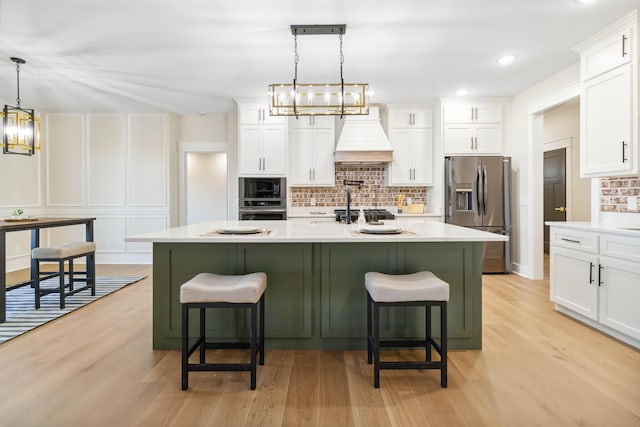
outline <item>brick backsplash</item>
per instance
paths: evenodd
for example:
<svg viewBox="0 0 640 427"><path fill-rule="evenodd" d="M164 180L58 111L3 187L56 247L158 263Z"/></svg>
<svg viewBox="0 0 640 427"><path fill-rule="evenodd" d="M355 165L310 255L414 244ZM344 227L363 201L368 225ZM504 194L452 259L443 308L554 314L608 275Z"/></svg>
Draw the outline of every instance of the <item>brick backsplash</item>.
<svg viewBox="0 0 640 427"><path fill-rule="evenodd" d="M362 188L351 187L352 191L352 206L379 207L396 205L396 195L402 194L406 197L411 197L413 203L426 203L427 187L389 187L385 185L385 166L344 166L336 165L336 185L332 187L289 187L289 195L292 207L310 207L310 199L314 197L316 206L329 207L344 207L346 203L346 192L343 183L344 179L353 180L360 180L364 181Z"/></svg>
<svg viewBox="0 0 640 427"><path fill-rule="evenodd" d="M600 199L600 210L611 212L640 212L640 209L632 210L627 209L627 200L629 196L640 196L640 177L625 178L610 178L601 180Z"/></svg>

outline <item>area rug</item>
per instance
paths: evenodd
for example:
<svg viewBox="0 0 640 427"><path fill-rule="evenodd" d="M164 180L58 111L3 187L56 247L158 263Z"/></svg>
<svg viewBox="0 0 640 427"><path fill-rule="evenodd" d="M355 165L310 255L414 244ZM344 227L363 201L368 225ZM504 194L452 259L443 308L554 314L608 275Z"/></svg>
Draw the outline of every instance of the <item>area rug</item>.
<svg viewBox="0 0 640 427"><path fill-rule="evenodd" d="M7 321L0 324L0 344L88 304L100 298L116 291L128 285L144 279L146 275L141 277L96 277L96 296L91 296L91 290L83 291L65 298L65 309L59 309L59 297L57 293L47 295L41 298L41 308L37 310L34 307L34 289L29 286L12 289L6 292L6 303ZM56 287L58 283L57 277L42 282L42 287Z"/></svg>

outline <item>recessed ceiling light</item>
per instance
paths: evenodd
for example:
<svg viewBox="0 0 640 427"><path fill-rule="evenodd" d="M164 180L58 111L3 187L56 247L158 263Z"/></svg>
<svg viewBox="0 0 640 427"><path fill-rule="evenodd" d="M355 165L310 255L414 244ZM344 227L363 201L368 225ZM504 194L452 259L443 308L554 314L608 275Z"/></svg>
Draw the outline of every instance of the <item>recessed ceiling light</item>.
<svg viewBox="0 0 640 427"><path fill-rule="evenodd" d="M456 94L459 96L464 96L469 94L469 90L463 88L458 90L457 89Z"/></svg>
<svg viewBox="0 0 640 427"><path fill-rule="evenodd" d="M575 2L581 4L585 4L594 2L594 0L575 0Z"/></svg>
<svg viewBox="0 0 640 427"><path fill-rule="evenodd" d="M499 58L498 58L497 62L502 65L508 65L515 61L515 60L517 57L516 55L508 54L510 55L505 55Z"/></svg>

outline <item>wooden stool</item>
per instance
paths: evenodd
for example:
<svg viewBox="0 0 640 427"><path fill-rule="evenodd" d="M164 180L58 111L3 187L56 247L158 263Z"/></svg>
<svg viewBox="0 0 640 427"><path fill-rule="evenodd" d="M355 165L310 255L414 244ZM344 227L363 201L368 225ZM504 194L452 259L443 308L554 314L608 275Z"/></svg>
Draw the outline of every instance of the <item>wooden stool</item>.
<svg viewBox="0 0 640 427"><path fill-rule="evenodd" d="M208 273L200 273L180 287L180 301L182 305L182 390L186 390L188 386L188 372L193 371L250 371L250 390L256 390L256 364L257 354L260 353L259 364L264 366L264 293L267 283L266 273L259 272L245 275L227 276ZM210 308L249 308L251 313L249 341L237 342L207 342L205 336L205 309ZM205 363L205 349L236 349L239 348L250 348L250 363ZM200 308L200 315L199 336L193 345L189 348L189 318L188 313L191 308ZM192 364L188 362L189 356L194 353L199 347L199 363ZM258 333L258 316L260 320Z"/></svg>
<svg viewBox="0 0 640 427"><path fill-rule="evenodd" d="M441 384L442 388L447 388L447 318L446 309L449 298L449 285L430 272L425 271L416 273L403 275L390 275L373 272L365 273L365 284L367 291L367 327L368 331L367 350L368 363L374 365L374 387L379 389L379 369L439 369L441 374ZM410 306L425 306L426 336L424 340L409 340L389 339L381 340L379 326L380 321L379 307ZM426 361L420 361L380 362L380 347L409 348L425 347L426 353ZM431 310L433 306L440 306L440 346L433 338L431 332ZM432 361L431 353L432 346L440 356L440 361Z"/></svg>
<svg viewBox="0 0 640 427"><path fill-rule="evenodd" d="M95 256L96 244L93 242L73 242L51 247L40 247L32 249L32 258L34 261L34 270L32 275L33 285L35 289L35 308L40 309L40 297L52 293L59 293L60 297L60 308L65 309L65 297L87 289L91 289L91 295L95 297ZM40 272L40 262L58 262L58 273ZM41 281L57 276L59 277L59 286L56 288L40 288ZM86 266L85 271L74 271L73 260L82 257L86 257ZM75 282L85 282L85 286L76 289L74 286ZM64 268L64 264L67 260L69 264L69 270L66 274ZM69 278L68 283L65 285L65 273ZM78 277L78 275L84 275L84 277Z"/></svg>

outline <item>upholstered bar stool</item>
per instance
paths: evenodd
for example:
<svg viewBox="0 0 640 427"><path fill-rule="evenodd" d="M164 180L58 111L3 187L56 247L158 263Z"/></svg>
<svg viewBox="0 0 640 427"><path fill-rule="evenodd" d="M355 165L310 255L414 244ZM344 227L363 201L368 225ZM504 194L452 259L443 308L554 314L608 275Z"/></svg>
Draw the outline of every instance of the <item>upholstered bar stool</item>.
<svg viewBox="0 0 640 427"><path fill-rule="evenodd" d="M182 390L186 390L188 386L188 372L193 371L250 371L250 389L255 391L256 383L256 361L259 352L259 364L264 366L264 294L267 284L266 273L258 272L245 275L219 275L211 273L200 273L180 287L180 300L182 307ZM205 335L205 317L206 309L225 308L250 308L250 334L249 341L235 342L207 342ZM205 349L237 349L239 348L250 348L250 363L205 363ZM189 309L199 309L199 335L194 343L189 347ZM189 358L199 347L199 363L189 363Z"/></svg>
<svg viewBox="0 0 640 427"><path fill-rule="evenodd" d="M439 369L441 376L441 387L447 388L447 303L449 299L449 285L431 272L424 271L411 274L399 275L391 275L374 272L368 272L365 276L365 284L367 291L367 326L368 330L367 355L368 363L374 365L374 387L379 389L380 375L380 369ZM425 306L426 336L424 340L380 339L380 307L401 307L404 306ZM380 362L380 347L387 348L413 348L424 347L426 352L425 361L402 361ZM431 309L434 305L440 307L440 345L435 341L431 332ZM440 356L440 361L433 361L431 351L432 346Z"/></svg>
<svg viewBox="0 0 640 427"><path fill-rule="evenodd" d="M34 267L32 274L33 286L35 290L35 308L39 310L41 297L50 293L59 293L59 301L60 309L64 309L66 297L87 289L91 290L91 295L95 297L95 256L96 244L92 242L70 242L58 246L33 248L31 253ZM40 268L40 262L56 262L58 266L58 272L42 272ZM59 285L55 288L41 288L41 282L51 277L59 277ZM86 257L85 271L74 271L74 259ZM84 286L76 288L75 282L85 282ZM65 274L65 262L68 262L68 272ZM65 275L69 277L65 282Z"/></svg>

